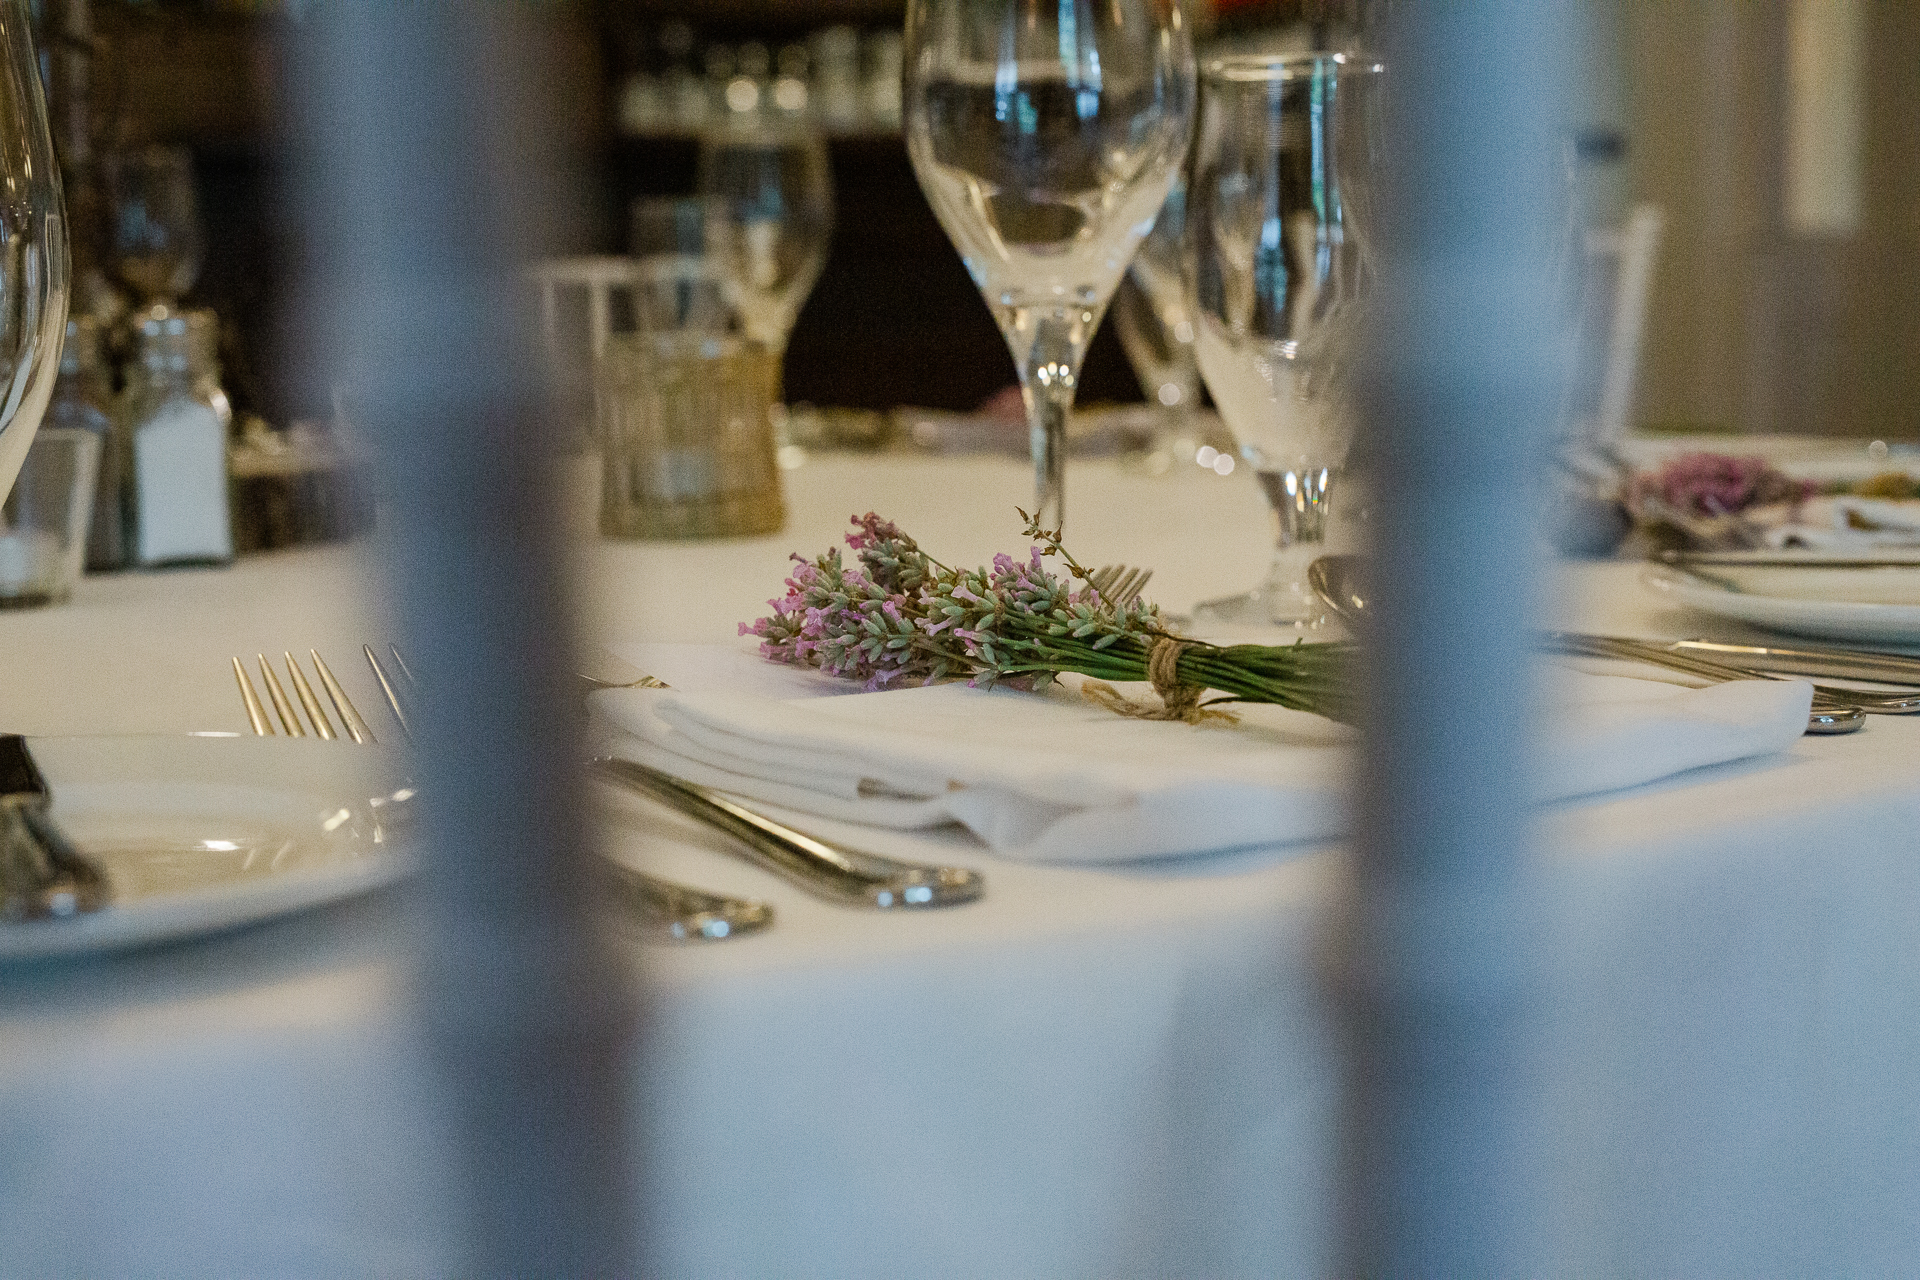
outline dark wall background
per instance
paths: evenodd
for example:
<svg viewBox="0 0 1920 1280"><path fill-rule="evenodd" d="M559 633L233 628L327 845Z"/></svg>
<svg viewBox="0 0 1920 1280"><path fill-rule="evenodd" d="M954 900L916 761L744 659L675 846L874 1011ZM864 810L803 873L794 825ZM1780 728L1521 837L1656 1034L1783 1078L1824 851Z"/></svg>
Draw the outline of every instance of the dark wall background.
<svg viewBox="0 0 1920 1280"><path fill-rule="evenodd" d="M324 387L297 384L293 354L305 327L299 313L300 243L280 215L289 104L286 70L301 29L285 18L104 3L97 8L96 114L101 147L154 141L180 143L193 149L209 249L202 276L188 300L222 316L224 377L239 409L259 413L275 424L328 413ZM898 136L873 135L832 141L838 220L830 259L794 330L787 359L786 390L791 401L876 408L905 404L967 410L1015 380L1011 359L985 306L918 188ZM623 252L627 204L637 195L691 192L698 144L689 137L622 137L610 127L612 94L646 48L651 28L674 6L612 4L554 11L552 22L569 86L567 126L578 162L577 210L561 252ZM717 38L785 40L832 20L875 26L898 20L896 3L848 0L824 5L681 5L679 15ZM1138 388L1116 340L1103 327L1083 370L1081 403L1139 399Z"/></svg>
<svg viewBox="0 0 1920 1280"><path fill-rule="evenodd" d="M837 139L830 145L838 206L832 254L796 326L788 352L785 386L790 401L879 408L904 404L967 410L1015 380L1013 363L990 313L920 191L898 137ZM599 170L609 207L622 211L635 195L691 192L697 147L692 140L620 139L610 142ZM1087 357L1080 402L1140 399L1140 391L1116 339L1103 327ZM618 230L601 233L605 251L618 248Z"/></svg>

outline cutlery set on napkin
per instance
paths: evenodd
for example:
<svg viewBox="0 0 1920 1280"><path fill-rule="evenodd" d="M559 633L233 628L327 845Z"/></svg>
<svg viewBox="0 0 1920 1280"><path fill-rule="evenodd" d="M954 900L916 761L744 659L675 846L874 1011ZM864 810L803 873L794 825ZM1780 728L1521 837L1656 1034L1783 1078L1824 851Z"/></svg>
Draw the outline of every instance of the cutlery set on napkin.
<svg viewBox="0 0 1920 1280"><path fill-rule="evenodd" d="M1270 705L1238 705L1239 723L1195 725L1125 718L1080 697L1077 677L1043 694L980 689L957 683L828 697L795 686L799 696L694 688L605 690L589 699L604 734L600 749L712 788L794 811L900 831L958 822L1000 856L1047 863L1111 863L1333 839L1345 831L1353 731L1328 720ZM1550 803L1630 787L1689 770L1784 750L1805 732L1813 689L1800 681L1739 681L1702 688L1549 666L1541 668L1542 749L1531 789L1537 800Z"/></svg>
<svg viewBox="0 0 1920 1280"><path fill-rule="evenodd" d="M601 749L704 786L803 813L897 831L959 823L1001 856L1050 863L1122 862L1336 838L1345 831L1353 731L1333 721L1274 705L1235 704L1236 722L1180 723L1123 717L1080 696L1082 679L1068 674L1042 694L948 684L856 694L819 673L769 669L741 652L701 646L639 646L640 661L679 663L672 689L616 689L594 695L593 711L607 734ZM1696 641L1665 642L1553 633L1543 637L1537 679L1541 720L1532 794L1542 804L1620 790L1697 769L1786 750L1804 733L1846 733L1875 716L1920 711L1920 659L1811 646L1789 648ZM1365 630L1365 565L1352 557L1325 557L1308 576L1340 619ZM1879 684L1879 690L1810 683L1806 677Z"/></svg>

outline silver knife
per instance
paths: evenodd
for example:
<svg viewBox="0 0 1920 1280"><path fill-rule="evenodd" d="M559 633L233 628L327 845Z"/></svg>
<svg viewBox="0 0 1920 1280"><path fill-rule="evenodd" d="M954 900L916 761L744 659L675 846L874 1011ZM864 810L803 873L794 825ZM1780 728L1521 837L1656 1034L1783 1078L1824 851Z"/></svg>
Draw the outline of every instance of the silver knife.
<svg viewBox="0 0 1920 1280"><path fill-rule="evenodd" d="M1795 675L1819 676L1903 685L1920 686L1920 657L1835 649L1789 648L1735 644L1692 639L1669 643L1669 649L1711 658L1730 665Z"/></svg>
<svg viewBox="0 0 1920 1280"><path fill-rule="evenodd" d="M1824 554L1820 553L1764 555L1740 551L1664 551L1655 558L1658 563L1689 570L1702 566L1721 568L1896 569L1920 569L1920 546L1889 549L1901 552L1885 556Z"/></svg>
<svg viewBox="0 0 1920 1280"><path fill-rule="evenodd" d="M806 835L742 805L722 793L631 760L602 755L590 761L594 777L638 790L733 836L749 860L830 901L851 906L904 909L951 906L976 900L984 890L983 876L969 869L909 863L843 847Z"/></svg>
<svg viewBox="0 0 1920 1280"><path fill-rule="evenodd" d="M0 735L0 920L13 921L67 917L100 909L110 897L107 879L99 867L77 851L56 824L50 812L51 793L20 735Z"/></svg>

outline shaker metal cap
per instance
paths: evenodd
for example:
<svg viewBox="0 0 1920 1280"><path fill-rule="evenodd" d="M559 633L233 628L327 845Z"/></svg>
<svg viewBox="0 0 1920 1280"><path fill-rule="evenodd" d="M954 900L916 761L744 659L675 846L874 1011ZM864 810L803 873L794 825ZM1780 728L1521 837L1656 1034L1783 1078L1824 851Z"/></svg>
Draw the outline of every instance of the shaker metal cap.
<svg viewBox="0 0 1920 1280"><path fill-rule="evenodd" d="M144 367L169 371L184 371L190 368L193 351L192 336L187 313L159 304L140 312L135 321L139 361Z"/></svg>

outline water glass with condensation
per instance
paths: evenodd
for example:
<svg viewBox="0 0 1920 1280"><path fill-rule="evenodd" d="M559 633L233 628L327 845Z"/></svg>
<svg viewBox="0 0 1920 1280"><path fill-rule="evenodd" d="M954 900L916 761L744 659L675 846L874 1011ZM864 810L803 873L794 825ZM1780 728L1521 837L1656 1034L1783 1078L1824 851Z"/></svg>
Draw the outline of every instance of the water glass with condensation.
<svg viewBox="0 0 1920 1280"><path fill-rule="evenodd" d="M0 609L29 608L67 601L83 570L100 458L101 436L81 428L42 428L34 439L11 493L0 507Z"/></svg>
<svg viewBox="0 0 1920 1280"><path fill-rule="evenodd" d="M784 525L785 512L775 451L773 409L777 401L778 359L761 344L724 334L681 332L613 334L596 368L596 426L603 453L602 533L613 538L687 539L774 533Z"/></svg>

